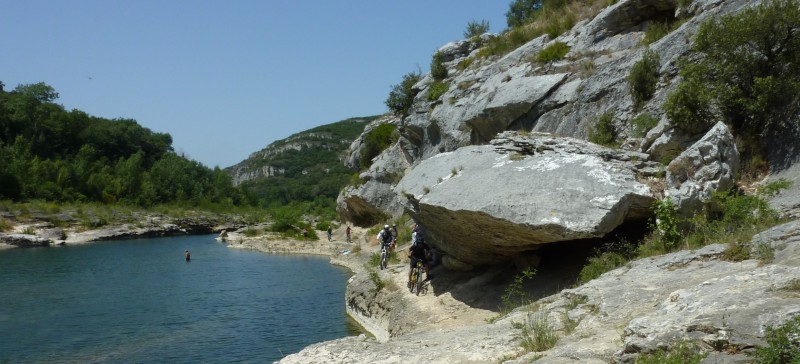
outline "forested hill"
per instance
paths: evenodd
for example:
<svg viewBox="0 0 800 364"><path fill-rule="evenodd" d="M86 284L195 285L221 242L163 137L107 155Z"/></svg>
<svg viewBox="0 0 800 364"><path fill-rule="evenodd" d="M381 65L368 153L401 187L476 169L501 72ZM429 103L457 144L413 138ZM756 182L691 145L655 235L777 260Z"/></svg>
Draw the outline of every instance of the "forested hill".
<svg viewBox="0 0 800 364"><path fill-rule="evenodd" d="M173 152L171 135L164 133L153 132L130 119L108 119L92 116L80 110L66 111L62 105L53 102L60 96L52 87L44 83L21 85L7 92L0 81L0 198L21 201L36 199L60 202L93 201L151 206L155 204L179 202L194 205L205 203L240 204L246 201L240 189L234 187L229 176L218 168L213 170Z"/></svg>
<svg viewBox="0 0 800 364"><path fill-rule="evenodd" d="M316 127L274 142L263 149L250 155L248 159L225 169L233 178L234 184L241 186L261 201L267 201L272 204L285 205L293 201L306 201L327 209L332 212L339 192L347 183L355 171L347 169L341 161L341 157L353 141L361 134L368 123L374 120L379 116L367 116L348 119Z"/></svg>

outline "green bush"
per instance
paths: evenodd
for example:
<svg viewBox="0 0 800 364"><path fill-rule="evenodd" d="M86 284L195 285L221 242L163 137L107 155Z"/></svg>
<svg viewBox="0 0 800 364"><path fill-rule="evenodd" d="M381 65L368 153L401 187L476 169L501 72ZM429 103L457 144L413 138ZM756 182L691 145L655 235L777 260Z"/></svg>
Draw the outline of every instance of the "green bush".
<svg viewBox="0 0 800 364"><path fill-rule="evenodd" d="M370 168L369 167L372 163L372 159L380 154L384 150L397 141L398 137L395 134L396 126L392 124L387 123L378 126L370 131L364 138L363 148L360 154L359 163L362 169Z"/></svg>
<svg viewBox="0 0 800 364"><path fill-rule="evenodd" d="M483 20L480 22L473 20L467 24L467 27L463 34L465 39L482 36L481 35L488 32L490 28L489 22L487 20Z"/></svg>
<svg viewBox="0 0 800 364"><path fill-rule="evenodd" d="M543 4L541 0L513 0L509 5L509 9L506 13L507 24L509 28L519 27L524 25L529 22L534 18L534 14L541 9Z"/></svg>
<svg viewBox="0 0 800 364"><path fill-rule="evenodd" d="M633 128L632 136L640 138L646 136L647 132L657 125L659 121L656 117L648 113L642 113L632 120Z"/></svg>
<svg viewBox="0 0 800 364"><path fill-rule="evenodd" d="M785 323L776 327L768 327L764 338L768 346L756 348L755 356L758 363L767 364L800 363L800 316L796 316Z"/></svg>
<svg viewBox="0 0 800 364"><path fill-rule="evenodd" d="M663 252L671 252L677 248L683 237L679 229L680 220L677 209L669 198L661 200L656 200L653 204L653 210L655 217L655 221L650 222L650 228L654 233L655 238Z"/></svg>
<svg viewBox="0 0 800 364"><path fill-rule="evenodd" d="M800 42L794 34L800 25L800 0L775 0L729 15L707 21L700 26L692 47L692 61L684 61L682 65L690 65L681 69L682 83L669 98L665 108L669 117L678 127L694 129L699 125L710 125L713 119L722 120L732 127L735 134L759 134L782 126L791 120L798 103L796 96L800 91L800 54Z"/></svg>
<svg viewBox="0 0 800 364"><path fill-rule="evenodd" d="M627 263L627 259L619 253L611 252L605 252L597 256L591 257L588 260L587 264L581 269L578 280L578 284L581 285L594 279L607 272L623 265Z"/></svg>
<svg viewBox="0 0 800 364"><path fill-rule="evenodd" d="M708 354L698 350L688 343L684 342L671 350L667 351L663 350L659 350L655 353L643 354L638 357L635 363L638 364L699 364Z"/></svg>
<svg viewBox="0 0 800 364"><path fill-rule="evenodd" d="M432 102L438 100L444 93L448 91L450 85L447 83L439 81L434 81L429 87L428 101Z"/></svg>
<svg viewBox="0 0 800 364"><path fill-rule="evenodd" d="M605 113L599 117L598 121L595 123L593 128L589 130L588 137L587 139L591 142L600 145L612 147L617 147L617 132L613 122L613 117L611 113Z"/></svg>
<svg viewBox="0 0 800 364"><path fill-rule="evenodd" d="M655 92L659 76L658 72L660 59L658 53L646 47L641 60L634 64L627 79L631 95L637 108L652 97Z"/></svg>
<svg viewBox="0 0 800 364"><path fill-rule="evenodd" d="M566 43L560 42L554 42L554 43L546 47L539 52L536 57L537 62L544 64L552 62L558 60L563 59L565 55L569 52L570 48Z"/></svg>
<svg viewBox="0 0 800 364"><path fill-rule="evenodd" d="M443 55L438 51L433 54L430 66L430 71L431 75L436 81L440 81L446 78L448 75L447 67L443 63Z"/></svg>
<svg viewBox="0 0 800 364"><path fill-rule="evenodd" d="M544 351L554 347L558 340L558 336L555 331L550 322L546 312L538 312L527 315L524 323L520 324L514 324L513 327L520 330L519 336L521 340L521 346L526 350L535 352Z"/></svg>
<svg viewBox="0 0 800 364"><path fill-rule="evenodd" d="M396 115L404 117L408 115L408 111L411 107L418 90L413 89L413 87L421 78L420 72L410 72L403 76L401 83L396 85L391 86L391 90L389 95L385 102L390 111Z"/></svg>

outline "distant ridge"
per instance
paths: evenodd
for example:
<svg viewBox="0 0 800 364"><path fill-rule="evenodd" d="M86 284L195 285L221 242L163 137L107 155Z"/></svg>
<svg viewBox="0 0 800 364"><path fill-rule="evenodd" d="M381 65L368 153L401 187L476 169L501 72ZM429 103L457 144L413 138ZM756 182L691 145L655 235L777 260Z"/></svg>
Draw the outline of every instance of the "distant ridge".
<svg viewBox="0 0 800 364"><path fill-rule="evenodd" d="M278 140L251 155L241 162L223 170L232 176L234 185L241 185L258 199L267 204L275 203L283 205L293 201L313 201L320 197L334 201L340 190L347 182L354 172L343 165L342 156L352 143L363 131L366 125L380 116L356 117L320 126L294 134L284 139Z"/></svg>

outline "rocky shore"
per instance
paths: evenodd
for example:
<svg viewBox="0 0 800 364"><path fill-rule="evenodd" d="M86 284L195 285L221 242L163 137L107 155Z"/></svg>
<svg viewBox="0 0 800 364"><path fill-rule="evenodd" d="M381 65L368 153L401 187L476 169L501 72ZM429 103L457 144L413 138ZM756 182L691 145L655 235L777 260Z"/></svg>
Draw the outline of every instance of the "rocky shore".
<svg viewBox="0 0 800 364"><path fill-rule="evenodd" d="M7 213L4 219L11 222L11 228L5 232L0 232L0 249L19 247L38 247L58 245L70 245L109 240L119 240L130 239L219 233L223 231L239 229L244 226L241 217L227 216L215 216L211 217L202 215L181 217L177 218L154 213L133 213L121 220L102 224L102 226L94 227L82 224L70 214L63 214L56 218L44 215L22 217L18 215Z"/></svg>
<svg viewBox="0 0 800 364"><path fill-rule="evenodd" d="M370 269L365 267L350 280L346 295L347 312L375 334L374 338L361 335L316 344L283 359L280 363L394 363L417 362L445 363L583 363L634 362L638 355L674 347L683 342L691 342L707 353L704 363L746 363L756 345L764 345L763 336L767 327L777 325L800 313L800 294L795 286L800 273L800 220L773 228L754 237L750 245L755 249L768 249L774 252L772 260L748 259L739 262L722 259L727 245L714 244L695 251L684 251L632 262L578 287L560 290L502 316L486 307L492 303L484 299L493 296L500 269L491 269L468 278L457 277L460 273L440 269L426 293L420 296L411 295L404 287L406 267L398 263L376 273L384 287L377 287ZM522 347L523 327L536 320L545 322L557 337L556 345L546 350L532 351ZM542 279L538 284L546 292Z"/></svg>

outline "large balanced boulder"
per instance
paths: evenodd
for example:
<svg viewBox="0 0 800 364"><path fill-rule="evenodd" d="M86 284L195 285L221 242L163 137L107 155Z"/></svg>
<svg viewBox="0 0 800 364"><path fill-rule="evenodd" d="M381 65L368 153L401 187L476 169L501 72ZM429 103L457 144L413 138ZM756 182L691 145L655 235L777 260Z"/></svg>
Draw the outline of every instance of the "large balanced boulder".
<svg viewBox="0 0 800 364"><path fill-rule="evenodd" d="M465 147L452 152L440 154L423 161L400 181L396 189L407 198L409 210L426 229L426 234L436 247L445 252L443 263L451 268L469 269L475 266L509 260L526 251L535 250L543 244L581 239L603 237L626 221L648 218L653 199L649 186L637 180L642 175L636 171L653 169L643 154L617 151L572 138L558 138L547 135L521 136L511 133L504 133L490 145Z"/></svg>

